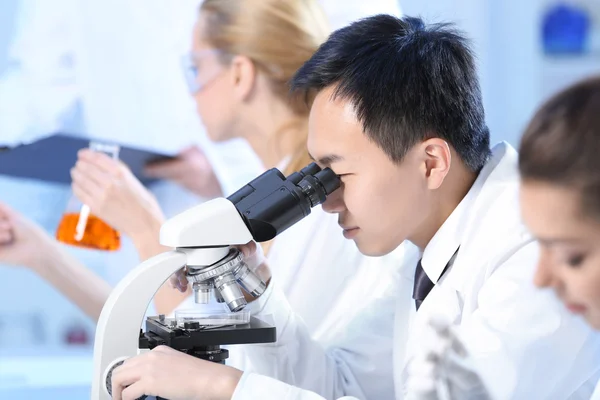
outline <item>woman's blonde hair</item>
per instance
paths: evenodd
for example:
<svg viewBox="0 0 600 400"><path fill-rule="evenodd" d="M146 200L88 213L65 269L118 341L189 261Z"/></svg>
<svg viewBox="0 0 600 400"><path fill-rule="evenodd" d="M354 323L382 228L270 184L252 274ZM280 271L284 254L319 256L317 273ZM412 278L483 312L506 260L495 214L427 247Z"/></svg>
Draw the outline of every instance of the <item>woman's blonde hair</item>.
<svg viewBox="0 0 600 400"><path fill-rule="evenodd" d="M306 146L308 109L303 100L290 98L288 83L294 74L313 54L327 37L329 29L324 13L316 0L205 0L199 8L205 17L206 27L202 38L211 45L230 55L244 55L251 59L259 70L266 76L274 93L286 100L291 108L300 118L289 126L281 127L282 131L289 131L291 126L297 124L302 133L298 138L298 147L286 169L286 173L297 170L310 162Z"/></svg>

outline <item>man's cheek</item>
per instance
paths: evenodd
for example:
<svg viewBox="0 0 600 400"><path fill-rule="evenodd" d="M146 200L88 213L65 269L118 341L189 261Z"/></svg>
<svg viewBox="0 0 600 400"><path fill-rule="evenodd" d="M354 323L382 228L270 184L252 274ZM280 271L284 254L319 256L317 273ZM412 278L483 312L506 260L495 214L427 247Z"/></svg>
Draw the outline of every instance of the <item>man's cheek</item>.
<svg viewBox="0 0 600 400"><path fill-rule="evenodd" d="M358 227L365 229L367 229L375 223L373 216L376 206L368 196L361 196L359 200L354 202L348 207L349 213L353 216Z"/></svg>
<svg viewBox="0 0 600 400"><path fill-rule="evenodd" d="M352 187L346 186L343 192L343 201L346 209L348 213L354 217L358 217L362 212L361 198L362 198L361 194Z"/></svg>

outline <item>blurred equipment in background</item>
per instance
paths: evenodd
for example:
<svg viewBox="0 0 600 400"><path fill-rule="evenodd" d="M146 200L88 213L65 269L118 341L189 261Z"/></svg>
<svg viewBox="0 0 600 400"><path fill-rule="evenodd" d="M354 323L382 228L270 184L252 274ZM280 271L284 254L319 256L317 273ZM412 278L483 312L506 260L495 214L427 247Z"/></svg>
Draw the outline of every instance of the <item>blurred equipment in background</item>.
<svg viewBox="0 0 600 400"><path fill-rule="evenodd" d="M545 54L580 54L588 52L588 48L591 28L591 17L589 11L584 5L580 5L572 2L561 2L549 7L543 17L543 45Z"/></svg>

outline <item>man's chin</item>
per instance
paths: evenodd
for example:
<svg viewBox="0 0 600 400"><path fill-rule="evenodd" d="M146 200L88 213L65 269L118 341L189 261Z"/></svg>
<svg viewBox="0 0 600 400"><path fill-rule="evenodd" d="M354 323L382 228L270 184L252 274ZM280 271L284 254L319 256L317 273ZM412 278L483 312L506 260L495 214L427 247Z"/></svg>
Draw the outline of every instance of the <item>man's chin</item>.
<svg viewBox="0 0 600 400"><path fill-rule="evenodd" d="M373 257L379 257L384 256L388 254L394 250L394 248L388 249L389 246L381 246L381 243L368 243L363 240L358 239L360 238L355 238L354 241L360 253L366 256Z"/></svg>

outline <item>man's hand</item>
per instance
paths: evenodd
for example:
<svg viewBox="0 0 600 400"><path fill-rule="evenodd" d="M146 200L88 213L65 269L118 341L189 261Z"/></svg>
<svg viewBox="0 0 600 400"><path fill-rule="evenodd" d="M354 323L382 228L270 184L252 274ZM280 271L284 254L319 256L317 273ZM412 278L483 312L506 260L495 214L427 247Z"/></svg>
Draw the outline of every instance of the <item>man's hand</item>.
<svg viewBox="0 0 600 400"><path fill-rule="evenodd" d="M146 167L145 172L148 176L162 179L171 180L192 192L202 197L211 198L222 196L222 188L210 163L202 150L195 146L186 149L179 154L176 159L152 163Z"/></svg>
<svg viewBox="0 0 600 400"><path fill-rule="evenodd" d="M491 400L489 392L474 366L466 346L460 338L457 328L440 318L432 318L428 324L426 333L422 338L420 350L411 361L408 368L408 376L406 388L407 399L414 400Z"/></svg>
<svg viewBox="0 0 600 400"><path fill-rule="evenodd" d="M187 400L191 399L204 400L227 400L231 398L242 374L239 370L223 365L199 359L165 346L159 346L149 352L129 359L123 364L115 369L112 378L112 395L114 400L135 400L143 395L158 396L171 400Z"/></svg>

